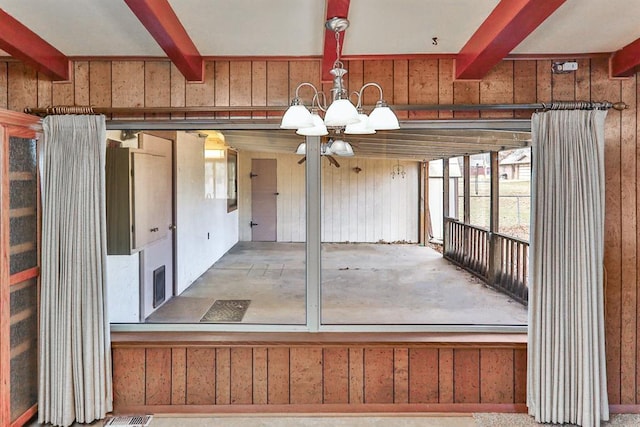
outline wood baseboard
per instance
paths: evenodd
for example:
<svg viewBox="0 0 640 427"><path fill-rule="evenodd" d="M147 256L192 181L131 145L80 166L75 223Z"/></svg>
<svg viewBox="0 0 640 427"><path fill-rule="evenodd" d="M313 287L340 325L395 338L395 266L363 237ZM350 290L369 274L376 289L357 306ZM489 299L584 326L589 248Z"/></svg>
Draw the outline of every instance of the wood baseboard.
<svg viewBox="0 0 640 427"><path fill-rule="evenodd" d="M640 414L640 405L628 404L614 404L609 406L610 413L615 414Z"/></svg>
<svg viewBox="0 0 640 427"><path fill-rule="evenodd" d="M510 413L527 413L526 404L488 404L441 403L439 404L330 404L252 405L155 405L121 406L113 413L120 414L151 413L156 414L248 414L254 413L275 414L287 413L287 415L320 413L325 414L334 414L377 413L381 414L404 413L464 413L487 412Z"/></svg>

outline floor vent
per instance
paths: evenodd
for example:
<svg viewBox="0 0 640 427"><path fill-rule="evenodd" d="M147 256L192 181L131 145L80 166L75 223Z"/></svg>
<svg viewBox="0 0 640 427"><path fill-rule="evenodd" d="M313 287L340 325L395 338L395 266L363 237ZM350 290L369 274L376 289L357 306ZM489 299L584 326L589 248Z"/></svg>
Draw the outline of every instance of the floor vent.
<svg viewBox="0 0 640 427"><path fill-rule="evenodd" d="M104 425L107 426L121 426L140 427L144 427L148 426L152 418L152 415L133 415L131 416L118 416L108 419Z"/></svg>

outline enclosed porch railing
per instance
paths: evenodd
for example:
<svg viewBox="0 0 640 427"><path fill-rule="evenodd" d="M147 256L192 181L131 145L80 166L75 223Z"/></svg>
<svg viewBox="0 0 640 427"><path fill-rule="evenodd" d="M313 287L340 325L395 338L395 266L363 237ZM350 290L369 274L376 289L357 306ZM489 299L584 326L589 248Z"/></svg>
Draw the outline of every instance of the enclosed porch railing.
<svg viewBox="0 0 640 427"><path fill-rule="evenodd" d="M453 218L445 218L444 229L444 257L474 274L482 279L489 285L526 305L528 298L528 256L529 242L499 233L490 233L487 229L466 224Z"/></svg>

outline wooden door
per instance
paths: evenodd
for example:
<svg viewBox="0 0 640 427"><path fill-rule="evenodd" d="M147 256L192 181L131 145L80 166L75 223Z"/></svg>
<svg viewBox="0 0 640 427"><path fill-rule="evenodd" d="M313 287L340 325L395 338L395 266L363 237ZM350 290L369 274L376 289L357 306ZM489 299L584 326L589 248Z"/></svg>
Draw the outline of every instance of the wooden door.
<svg viewBox="0 0 640 427"><path fill-rule="evenodd" d="M251 184L252 189L251 194L252 220L251 219L252 241L276 241L277 237L277 190L276 159L252 159Z"/></svg>
<svg viewBox="0 0 640 427"><path fill-rule="evenodd" d="M173 140L143 133L139 133L139 146L143 153L135 153L133 158L134 176L134 186L138 191L134 190L134 197L138 194L142 200L138 199L134 204L136 210L141 209L149 212L140 212L142 218L151 218L153 222L138 224L137 219L134 240L145 240L144 247L140 255L141 286L140 305L141 321L174 295L174 222L173 218L174 206L173 175ZM139 173L138 169L139 165L143 165ZM139 206L138 201L143 201Z"/></svg>

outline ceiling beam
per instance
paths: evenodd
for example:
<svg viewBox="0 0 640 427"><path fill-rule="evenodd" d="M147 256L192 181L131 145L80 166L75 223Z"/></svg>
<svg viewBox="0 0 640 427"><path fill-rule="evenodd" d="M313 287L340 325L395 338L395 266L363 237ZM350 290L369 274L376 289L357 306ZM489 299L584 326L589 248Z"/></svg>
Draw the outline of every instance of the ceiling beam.
<svg viewBox="0 0 640 427"><path fill-rule="evenodd" d="M324 46L321 69L321 82L333 82L333 77L329 72L332 68L337 58L335 33L325 28L325 33ZM327 0L326 13L326 20L336 17L344 18L348 18L348 13L350 2L350 0ZM342 48L343 42L341 42L339 50L340 50L340 57L342 54Z"/></svg>
<svg viewBox="0 0 640 427"><path fill-rule="evenodd" d="M629 77L634 74L640 65L640 39L637 39L614 53L610 59L610 73L612 77Z"/></svg>
<svg viewBox="0 0 640 427"><path fill-rule="evenodd" d="M37 70L57 81L62 81L69 80L70 72L70 62L69 58L21 23L0 8L0 48L16 58L33 67Z"/></svg>
<svg viewBox="0 0 640 427"><path fill-rule="evenodd" d="M187 80L191 82L202 82L204 77L204 60L168 2L168 0L124 0L128 6Z"/></svg>
<svg viewBox="0 0 640 427"><path fill-rule="evenodd" d="M467 42L456 57L455 64L455 79L481 79L544 21L562 5L566 0L501 0L500 2Z"/></svg>

